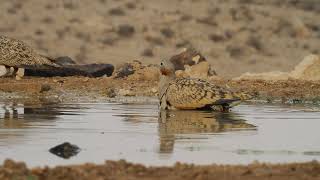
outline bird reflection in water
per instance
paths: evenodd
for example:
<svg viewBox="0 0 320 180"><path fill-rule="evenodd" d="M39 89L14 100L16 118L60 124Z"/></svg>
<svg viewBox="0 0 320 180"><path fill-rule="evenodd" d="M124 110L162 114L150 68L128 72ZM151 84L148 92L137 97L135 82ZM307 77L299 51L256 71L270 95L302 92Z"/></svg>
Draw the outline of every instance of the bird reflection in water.
<svg viewBox="0 0 320 180"><path fill-rule="evenodd" d="M246 123L246 120L239 118L237 114L232 112L224 113L219 112L197 111L174 111L162 110L159 114L159 125L160 153L172 153L174 149L174 144L178 134L189 134L212 133L217 133L229 131L252 130L256 130L256 126Z"/></svg>
<svg viewBox="0 0 320 180"><path fill-rule="evenodd" d="M12 129L21 128L25 128L29 127L32 123L33 122L40 122L56 120L58 116L64 114L62 108L64 107L60 107L57 103L48 102L26 103L19 103L12 102L8 103L5 103L1 105L0 106L0 128Z"/></svg>

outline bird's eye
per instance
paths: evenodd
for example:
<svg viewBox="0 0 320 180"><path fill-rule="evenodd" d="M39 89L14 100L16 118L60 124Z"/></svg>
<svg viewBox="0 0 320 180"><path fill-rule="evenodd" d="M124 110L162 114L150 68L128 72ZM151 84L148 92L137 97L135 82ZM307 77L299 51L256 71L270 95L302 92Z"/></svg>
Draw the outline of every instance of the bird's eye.
<svg viewBox="0 0 320 180"><path fill-rule="evenodd" d="M162 67L164 65L162 61L160 64Z"/></svg>

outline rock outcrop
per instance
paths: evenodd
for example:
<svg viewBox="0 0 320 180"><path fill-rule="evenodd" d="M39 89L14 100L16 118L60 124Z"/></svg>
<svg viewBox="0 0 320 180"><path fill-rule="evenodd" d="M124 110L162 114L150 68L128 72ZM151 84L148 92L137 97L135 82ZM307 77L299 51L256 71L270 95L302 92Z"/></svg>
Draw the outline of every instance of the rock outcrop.
<svg viewBox="0 0 320 180"><path fill-rule="evenodd" d="M320 80L320 60L319 56L315 55L314 54L306 56L291 72L283 72L275 71L277 72L256 73L246 73L238 77L234 78L234 80L255 80L259 79L266 80L286 80L290 79L305 80L311 80L313 81Z"/></svg>

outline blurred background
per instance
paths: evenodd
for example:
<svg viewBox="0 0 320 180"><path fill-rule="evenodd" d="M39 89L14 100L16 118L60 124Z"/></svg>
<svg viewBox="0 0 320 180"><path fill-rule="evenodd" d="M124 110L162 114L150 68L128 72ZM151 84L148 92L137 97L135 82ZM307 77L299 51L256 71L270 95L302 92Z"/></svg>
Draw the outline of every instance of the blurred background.
<svg viewBox="0 0 320 180"><path fill-rule="evenodd" d="M153 64L159 63L161 59L169 57L186 47L193 47L200 51L212 65L219 75L227 77L234 77L246 72L286 71L290 70L306 56L313 53L319 55L320 47L320 0L54 0L0 0L0 34L19 39L24 41L36 49L39 53L53 57L62 56L69 56L79 63L111 63L116 65L120 63L135 60L139 60L144 63Z"/></svg>

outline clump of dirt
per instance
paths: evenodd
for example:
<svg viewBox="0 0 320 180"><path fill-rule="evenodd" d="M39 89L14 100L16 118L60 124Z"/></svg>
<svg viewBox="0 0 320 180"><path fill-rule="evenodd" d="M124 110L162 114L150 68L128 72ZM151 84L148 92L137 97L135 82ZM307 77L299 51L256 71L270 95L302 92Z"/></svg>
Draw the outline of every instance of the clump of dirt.
<svg viewBox="0 0 320 180"><path fill-rule="evenodd" d="M283 164L268 164L254 163L247 166L241 165L210 165L202 166L190 164L184 164L177 162L174 166L168 167L147 167L143 165L130 163L123 160L117 161L106 161L103 165L88 164L69 166L63 166L28 169L24 163L19 162L15 162L11 160L6 160L2 166L0 166L0 178L3 179L60 179L73 180L80 179L138 179L181 179L185 180L204 179L255 179L282 180L286 179L290 180L301 179L316 179L320 178L320 164L317 162Z"/></svg>

